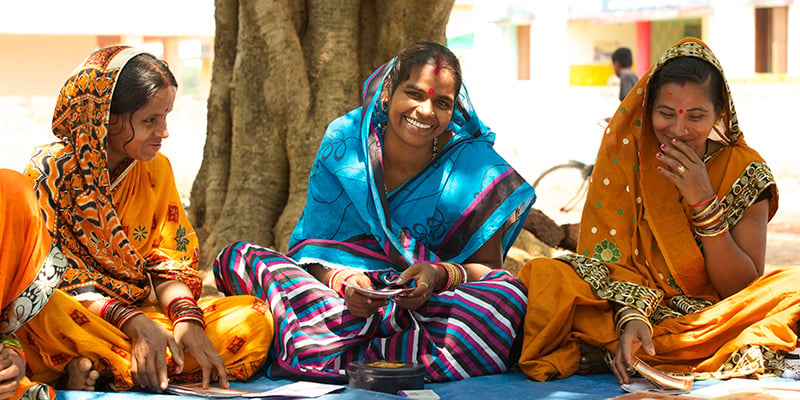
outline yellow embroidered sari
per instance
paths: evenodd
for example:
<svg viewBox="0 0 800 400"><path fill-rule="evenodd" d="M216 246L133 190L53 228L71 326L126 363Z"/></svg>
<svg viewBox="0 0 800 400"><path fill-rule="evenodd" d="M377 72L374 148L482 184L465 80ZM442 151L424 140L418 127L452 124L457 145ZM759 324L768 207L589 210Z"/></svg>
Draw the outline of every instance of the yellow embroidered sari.
<svg viewBox="0 0 800 400"><path fill-rule="evenodd" d="M645 361L662 370L679 373L693 373L698 378L721 378L779 371L782 363L781 353L794 349L797 339L795 325L800 317L800 295L797 291L800 268L784 268L772 271L733 295L722 300L707 277L704 256L692 229L691 214L675 186L657 171L656 153L660 151L650 123L646 102L649 80L655 70L674 57L698 57L714 65L724 77L719 63L704 43L695 39L685 39L669 49L629 93L604 132L582 218L577 253L557 259L536 259L524 265L519 277L528 288L528 303L520 367L532 378L542 381L570 376L578 370L580 341L615 353L618 338L614 328L612 303L635 307L648 316L654 327L653 339L657 355L637 354ZM748 146L742 136L728 86L725 81L727 105L715 139L722 146L704 158L711 183L720 200L729 225L733 227L756 201L769 197L769 219L777 211L778 193L772 173L757 152Z"/></svg>
<svg viewBox="0 0 800 400"><path fill-rule="evenodd" d="M68 362L78 356L90 357L100 374L110 379L115 390L126 390L132 387L130 372L130 343L123 333L81 305L80 300L111 298L136 306L171 331L172 324L158 305L150 306L151 280L157 278L180 281L188 286L196 299L200 296L203 284L197 271L198 241L180 201L169 160L161 154L147 162L128 159L115 171L108 171L106 149L111 98L118 75L127 61L142 52L128 47L117 46L96 50L68 79L60 93L53 118L53 132L61 141L38 148L25 172L34 179L40 205L51 234L68 259L69 266L52 301L25 331L27 345L33 354L29 363L34 377L47 383L56 380ZM264 363L272 337L272 318L262 301L250 296L228 299L206 299L201 301L207 324L206 333L225 361L230 379L248 379ZM199 370L189 356L182 380L199 380ZM68 337L70 341L59 340L59 334Z"/></svg>

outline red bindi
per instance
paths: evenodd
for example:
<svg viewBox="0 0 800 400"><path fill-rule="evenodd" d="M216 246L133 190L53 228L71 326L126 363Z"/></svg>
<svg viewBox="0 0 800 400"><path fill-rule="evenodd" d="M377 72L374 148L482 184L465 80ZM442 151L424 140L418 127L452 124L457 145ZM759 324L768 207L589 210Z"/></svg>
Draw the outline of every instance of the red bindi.
<svg viewBox="0 0 800 400"><path fill-rule="evenodd" d="M169 112L169 108L167 108L166 107L165 112Z"/></svg>
<svg viewBox="0 0 800 400"><path fill-rule="evenodd" d="M666 93L670 96L672 96L672 92L668 92Z"/></svg>
<svg viewBox="0 0 800 400"><path fill-rule="evenodd" d="M678 110L679 114L681 114L685 111L682 109L680 109Z"/></svg>
<svg viewBox="0 0 800 400"><path fill-rule="evenodd" d="M428 94L433 95L434 93L435 92L433 88L429 88L428 90Z"/></svg>

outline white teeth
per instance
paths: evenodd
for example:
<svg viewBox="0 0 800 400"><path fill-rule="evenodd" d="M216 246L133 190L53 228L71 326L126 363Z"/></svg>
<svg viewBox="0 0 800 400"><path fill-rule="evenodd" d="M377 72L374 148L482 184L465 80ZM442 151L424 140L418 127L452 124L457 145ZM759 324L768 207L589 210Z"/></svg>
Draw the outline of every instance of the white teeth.
<svg viewBox="0 0 800 400"><path fill-rule="evenodd" d="M423 129L428 129L432 127L434 125L424 124L419 122L408 117L404 117L409 124L418 128Z"/></svg>

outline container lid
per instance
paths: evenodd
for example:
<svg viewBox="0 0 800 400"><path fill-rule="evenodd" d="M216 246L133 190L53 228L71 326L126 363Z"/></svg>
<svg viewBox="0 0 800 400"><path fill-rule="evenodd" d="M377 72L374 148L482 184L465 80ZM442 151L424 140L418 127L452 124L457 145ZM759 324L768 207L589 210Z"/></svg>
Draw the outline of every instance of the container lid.
<svg viewBox="0 0 800 400"><path fill-rule="evenodd" d="M425 371L424 365L417 363L409 363L387 360L361 360L352 362L348 366L348 375L365 375L395 377L420 376L424 375Z"/></svg>

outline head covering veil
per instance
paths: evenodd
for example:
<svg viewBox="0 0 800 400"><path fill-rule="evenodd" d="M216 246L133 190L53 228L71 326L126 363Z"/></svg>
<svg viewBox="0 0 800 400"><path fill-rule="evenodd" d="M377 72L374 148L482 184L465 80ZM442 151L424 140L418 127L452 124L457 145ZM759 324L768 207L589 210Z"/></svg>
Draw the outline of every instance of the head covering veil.
<svg viewBox="0 0 800 400"><path fill-rule="evenodd" d="M777 211L778 195L773 176L758 153L747 145L740 129L730 90L720 63L708 47L698 39L686 38L667 50L639 81L625 98L605 130L582 217L578 253L610 264L609 268L628 268L638 276L649 277L651 282L669 281L670 285L664 288L667 296L682 292L691 296L713 299L717 297L706 273L703 254L693 233L687 205L674 185L657 171L660 162L656 158L660 144L654 134L647 101L652 76L668 62L678 57L695 57L710 63L722 76L725 103L720 120L715 125L709 138L723 145L721 149L705 155L704 159L713 188L720 199L730 226L734 226L763 191L770 190L769 218ZM666 277L654 276L653 267Z"/></svg>

